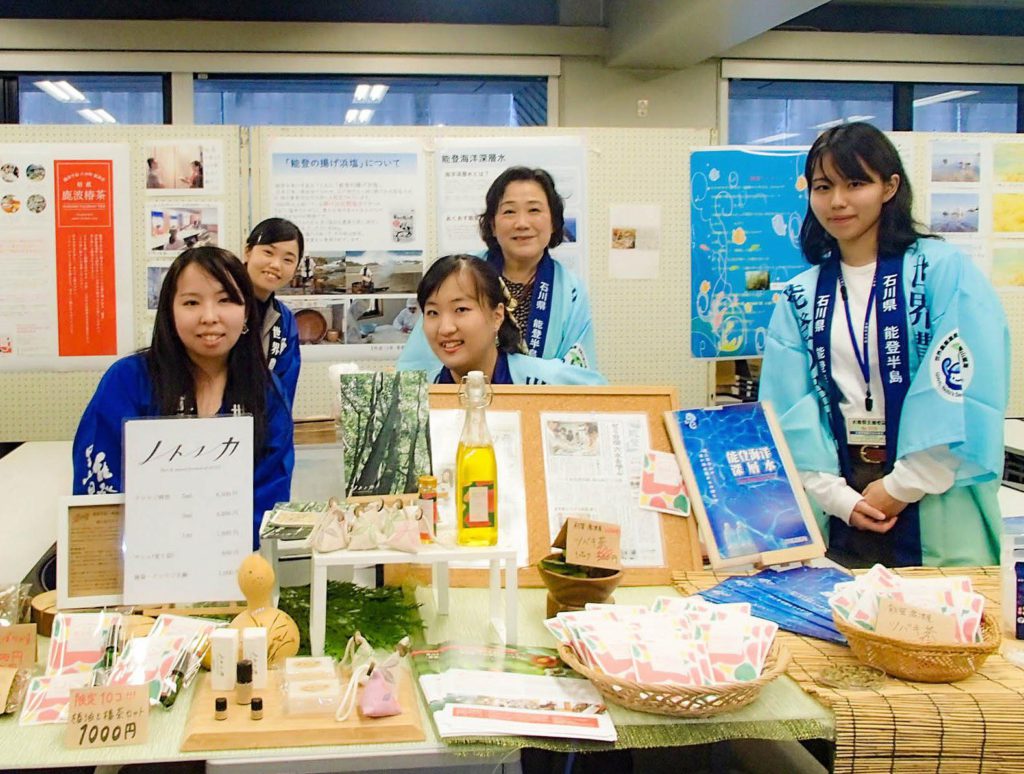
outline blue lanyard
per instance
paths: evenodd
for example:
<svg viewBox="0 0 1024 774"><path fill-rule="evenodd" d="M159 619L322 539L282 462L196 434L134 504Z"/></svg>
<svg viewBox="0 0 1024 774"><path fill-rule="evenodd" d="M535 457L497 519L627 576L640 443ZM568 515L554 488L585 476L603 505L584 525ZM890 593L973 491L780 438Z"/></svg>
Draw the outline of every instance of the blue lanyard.
<svg viewBox="0 0 1024 774"><path fill-rule="evenodd" d="M867 304L863 326L861 342L857 342L849 306L849 297L841 270L838 276L841 295L843 299L848 332L855 356L866 385L865 410L871 412L873 405L873 401L870 384L869 339L870 320L872 315L876 293L877 270L873 278Z"/></svg>

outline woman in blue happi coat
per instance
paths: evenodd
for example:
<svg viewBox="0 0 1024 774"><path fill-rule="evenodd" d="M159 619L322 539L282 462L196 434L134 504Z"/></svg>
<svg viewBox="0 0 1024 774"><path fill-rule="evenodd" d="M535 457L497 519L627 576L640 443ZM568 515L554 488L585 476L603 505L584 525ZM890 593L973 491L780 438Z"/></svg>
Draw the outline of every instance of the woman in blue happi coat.
<svg viewBox="0 0 1024 774"><path fill-rule="evenodd" d="M488 248L482 258L492 264L504 281L510 297L506 310L514 318L522 335L525 353L534 357L561 361L585 368L597 369L590 305L585 286L576 275L551 256L549 250L562 243L564 234L564 203L547 171L518 166L507 169L493 181L485 197L485 210L479 217L479 231ZM413 330L398 361L399 369L435 371L441 364L424 337L422 320Z"/></svg>
<svg viewBox="0 0 1024 774"><path fill-rule="evenodd" d="M989 565L999 561L1000 514L997 495L1003 463L1003 422L1008 396L1009 341L1006 320L997 294L971 261L951 245L919 232L911 218L911 189L897 151L881 131L867 124L856 123L828 129L813 143L804 170L810 187L808 211L801 232L802 251L812 267L788 283L773 315L765 351L760 395L774 404L807 492L820 508L819 521L828 539L829 555L846 566L889 565Z"/></svg>
<svg viewBox="0 0 1024 774"><path fill-rule="evenodd" d="M470 255L451 255L437 260L424 275L417 289L418 304L423 311L423 335L440 364L428 374L435 383L459 383L463 376L474 370L482 371L492 384L605 384L604 378L594 370L568 364L560 360L531 357L521 352L521 336L517 325L507 311L508 293L492 263ZM403 368L400 362L398 370L420 370Z"/></svg>
<svg viewBox="0 0 1024 774"><path fill-rule="evenodd" d="M301 363L297 328L293 312L275 296L276 292L291 283L304 251L304 238L299 228L293 222L280 218L269 218L256 225L246 240L244 258L261 314L260 330L263 349L269 368L279 379L291 406L294 402Z"/></svg>
<svg viewBox="0 0 1024 774"><path fill-rule="evenodd" d="M151 347L117 361L106 371L82 417L73 444L74 494L123 493L122 428L124 421L131 418L186 415L207 417L239 411L252 414L254 427L253 544L258 547L258 531L263 512L289 497L294 454L292 423L287 399L276 376L266 368L259 330L260 315L245 266L229 251L213 247L188 248L173 261L161 287Z"/></svg>

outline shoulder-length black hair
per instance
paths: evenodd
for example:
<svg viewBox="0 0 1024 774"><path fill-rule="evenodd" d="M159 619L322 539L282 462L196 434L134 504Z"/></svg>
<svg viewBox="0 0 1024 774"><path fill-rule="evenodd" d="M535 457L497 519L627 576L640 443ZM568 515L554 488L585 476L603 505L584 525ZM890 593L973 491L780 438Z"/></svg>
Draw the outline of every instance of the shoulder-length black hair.
<svg viewBox="0 0 1024 774"><path fill-rule="evenodd" d="M295 240L298 244L298 253L297 258L302 258L304 251L304 239L301 230L292 222L286 219L275 217L264 220L257 224L250 233L245 243L247 252L257 245L267 245Z"/></svg>
<svg viewBox="0 0 1024 774"><path fill-rule="evenodd" d="M901 255L918 239L928 235L919 230L912 216L912 189L898 152L882 131L868 123L856 122L833 127L823 132L815 141L808 154L804 173L808 186L809 200L816 171L827 157L840 174L850 180L870 182L872 172L886 182L894 175L899 176L899 185L893 197L883 204L878 228L878 250L880 255ZM809 204L801 229L800 238L802 252L810 264L821 264L832 252L838 257L837 242L824 228L814 215Z"/></svg>
<svg viewBox="0 0 1024 774"><path fill-rule="evenodd" d="M484 309L492 310L502 303L505 308L505 314L497 334L497 347L501 352L516 353L520 351L522 338L509 310L509 299L501 279L494 266L487 261L468 254L456 254L443 257L434 262L423 276L417 288L417 300L421 310L425 310L426 303L432 297L447 278L457 273L471 279L477 300Z"/></svg>
<svg viewBox="0 0 1024 774"><path fill-rule="evenodd" d="M181 274L189 265L195 265L221 285L233 303L244 305L246 329L230 352L228 358L228 377L224 395L224 404L230 407L238 404L244 412L252 413L254 424L254 447L257 457L263 446L266 423L266 392L268 373L260 336L259 313L250 279L244 266L233 253L217 247L203 246L185 250L174 260L164 279L159 296L151 345L146 351L147 365L160 415L177 415L183 407L186 414L196 413L195 368L176 330L173 304Z"/></svg>
<svg viewBox="0 0 1024 774"><path fill-rule="evenodd" d="M490 250L501 250L494 233L493 224L502 199L509 184L513 182L524 181L535 182L544 190L551 215L552 227L552 234L547 248L554 248L562 243L564 235L564 201L557 191L551 175L542 168L533 169L523 166L514 166L506 169L493 181L485 196L485 210L478 218L480 235Z"/></svg>

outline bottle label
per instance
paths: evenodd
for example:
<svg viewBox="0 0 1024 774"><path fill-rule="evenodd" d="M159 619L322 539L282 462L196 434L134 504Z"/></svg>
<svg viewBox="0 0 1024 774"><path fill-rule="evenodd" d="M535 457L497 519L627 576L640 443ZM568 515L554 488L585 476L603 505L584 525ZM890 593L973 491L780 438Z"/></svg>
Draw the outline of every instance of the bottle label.
<svg viewBox="0 0 1024 774"><path fill-rule="evenodd" d="M420 496L418 500L418 504L421 510L421 516L419 520L420 536L425 539L433 539L435 535L437 516L436 499L432 494L428 496Z"/></svg>
<svg viewBox="0 0 1024 774"><path fill-rule="evenodd" d="M492 527L496 526L495 486L493 481L475 481L462 488L462 501L465 505L463 516L463 528L471 528Z"/></svg>

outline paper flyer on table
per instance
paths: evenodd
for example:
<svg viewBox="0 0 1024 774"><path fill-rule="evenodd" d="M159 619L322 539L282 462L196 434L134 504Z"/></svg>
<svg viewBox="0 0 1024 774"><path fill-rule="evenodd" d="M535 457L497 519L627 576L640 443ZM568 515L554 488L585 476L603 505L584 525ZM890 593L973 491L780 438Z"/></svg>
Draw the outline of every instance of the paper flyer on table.
<svg viewBox="0 0 1024 774"><path fill-rule="evenodd" d="M664 554L659 517L639 507L643 459L650 443L647 415L638 413L540 413L550 533L553 540L567 517L572 516L613 523L622 527L621 558L624 567L660 566L664 564Z"/></svg>
<svg viewBox="0 0 1024 774"><path fill-rule="evenodd" d="M673 454L649 449L644 455L640 491L639 508L686 517L690 515L690 503L678 462Z"/></svg>

